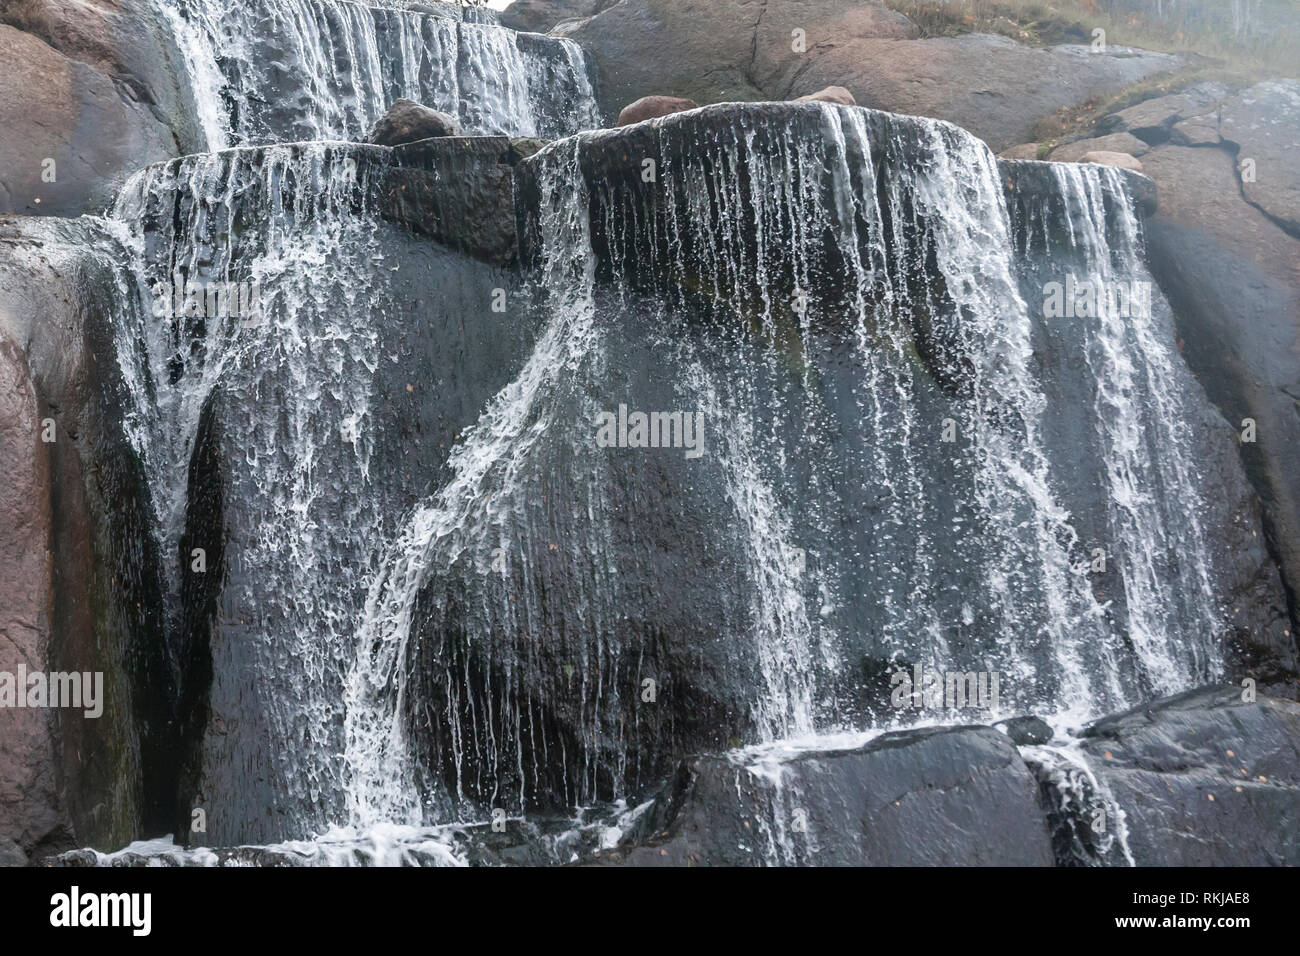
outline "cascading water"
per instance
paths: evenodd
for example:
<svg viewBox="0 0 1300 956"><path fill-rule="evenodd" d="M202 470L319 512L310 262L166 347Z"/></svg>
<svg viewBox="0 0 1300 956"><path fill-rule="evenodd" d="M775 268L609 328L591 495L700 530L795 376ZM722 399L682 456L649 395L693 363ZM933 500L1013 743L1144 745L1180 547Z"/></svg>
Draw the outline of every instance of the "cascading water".
<svg viewBox="0 0 1300 956"><path fill-rule="evenodd" d="M1049 326L1029 304L1053 269L1071 269L1099 283L1149 281L1138 256L1136 215L1117 173L1073 168L1044 197L1020 198L1015 230L997 165L983 144L947 124L837 107L698 110L631 131L582 134L525 163L522 191L532 234L535 283L551 318L520 378L497 398L453 459L454 478L408 521L375 577L353 676L350 794L371 816L413 815L429 793L450 792L459 806L580 804L628 793L683 748L708 744L700 727L664 726L640 690L647 678L742 739L769 740L865 723L896 726L945 718L893 710L879 678L893 665L999 673L1003 713L1034 709L1070 726L1150 692L1189 686L1217 674L1223 625L1212 596L1212 564L1200 529L1197 479L1177 424L1186 381L1174 370L1166 307L1133 318L1107 313ZM693 461L675 451L600 447L594 422L617 406L700 412L710 452ZM1057 400L1064 385L1040 360L1043 336L1063 339L1089 401ZM1090 558L1100 540L1118 584L1098 585ZM628 156L653 158L658 176L648 184ZM691 578L707 567L713 589L706 599ZM1087 436L1090 466L1076 465L1080 434ZM1119 393L1134 406L1130 417L1112 414ZM1081 506L1101 489L1099 515ZM1174 654L1191 633L1196 654Z"/></svg>
<svg viewBox="0 0 1300 956"><path fill-rule="evenodd" d="M264 788L253 798L329 816L339 788L339 653L356 615L354 577L365 573L364 542L378 531L383 501L374 495L347 495L344 490L367 483L374 446L370 384L378 361L379 326L388 315L382 294L371 295L373 273L385 258L377 245L377 223L365 213L370 164L362 162L355 178L337 150L322 145L213 153L146 169L123 190L113 215L130 228L145 308L139 327L121 327L120 350L141 403L135 434L151 475L163 553L179 557L179 576L194 567L182 538L212 555L212 574L227 572L212 645L214 706L220 713L234 712L263 726L210 736L205 760L253 767ZM239 449L241 461L224 473L194 474L198 445L219 417L225 435L206 435L208 443L226 440ZM224 527L202 528L211 518L192 494L195 482L230 482L224 493L247 504L239 513L226 509ZM195 297L177 314L175 289L207 290L212 283L243 289L252 309L209 309L209 300ZM209 795L238 807L239 792ZM278 742L269 752L258 747L261 733ZM258 701L250 707L235 702L247 695Z"/></svg>
<svg viewBox="0 0 1300 956"><path fill-rule="evenodd" d="M158 0L177 36L195 84L195 98L210 150L238 144L308 140L361 139L395 99L407 98L457 116L465 133L555 137L600 125L583 51L569 40L513 32L496 24L489 12L442 3L369 5L343 0L183 0Z"/></svg>
<svg viewBox="0 0 1300 956"><path fill-rule="evenodd" d="M1223 627L1182 401L1187 389L1158 292L1148 314L1041 317L1048 282L1145 283L1139 224L1119 173L1091 166L1049 167L1050 188L1008 199L1003 174L983 144L945 123L818 104L707 108L625 130L578 134L553 145L514 170L528 288L387 223L382 183L389 150L324 143L227 150L148 168L125 188L113 214L134 260L117 346L136 401L130 431L152 477L158 536L169 565L176 640L210 654L213 677L194 779L199 801L223 808L213 842L292 840L328 832L422 845L442 863L458 860L438 826L484 819L492 808L561 810L620 802L663 776L683 753L844 731L943 722L951 713L900 709L891 698L891 671L914 668L997 674L1002 698L981 719L1033 710L1066 725L1219 675ZM552 134L595 123L581 56L561 44L564 96L543 102L526 41L494 26L408 10L271 0L250 8L188 6L182 20L215 48L227 109L209 111L232 139L358 136L398 94L457 110L469 130ZM213 282L257 290L257 314L226 320L157 290ZM284 65L227 45L289 32L300 42L288 112L264 109ZM671 448L626 441L631 414L659 415ZM214 578L195 568L194 548L212 555ZM488 310L496 292L509 292L510 312ZM600 440L604 418L618 423L618 442Z"/></svg>

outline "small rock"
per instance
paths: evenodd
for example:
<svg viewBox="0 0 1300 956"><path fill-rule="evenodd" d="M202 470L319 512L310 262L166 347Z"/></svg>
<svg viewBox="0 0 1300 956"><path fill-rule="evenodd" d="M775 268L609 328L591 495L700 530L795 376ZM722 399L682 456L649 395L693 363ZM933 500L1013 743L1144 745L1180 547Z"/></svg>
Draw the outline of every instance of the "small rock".
<svg viewBox="0 0 1300 956"><path fill-rule="evenodd" d="M1084 163L1091 163L1111 166L1138 171L1143 169L1141 162L1136 158L1126 153L1096 150L1086 153L1078 161Z"/></svg>
<svg viewBox="0 0 1300 956"><path fill-rule="evenodd" d="M384 115L372 128L367 138L368 143L387 146L393 146L430 138L460 135L460 127L456 119L447 114L403 98L395 101Z"/></svg>
<svg viewBox="0 0 1300 956"><path fill-rule="evenodd" d="M691 99L659 95L650 95L637 100L622 109L616 124L621 127L651 119L698 108L698 104Z"/></svg>
<svg viewBox="0 0 1300 956"><path fill-rule="evenodd" d="M1031 715L1027 715L997 722L994 726L1002 730L1018 746L1045 744L1051 741L1054 735L1052 728L1046 722L1039 718Z"/></svg>
<svg viewBox="0 0 1300 956"><path fill-rule="evenodd" d="M795 98L794 102L825 102L848 106L856 106L857 102L852 93L847 89L841 86L828 86L820 91Z"/></svg>

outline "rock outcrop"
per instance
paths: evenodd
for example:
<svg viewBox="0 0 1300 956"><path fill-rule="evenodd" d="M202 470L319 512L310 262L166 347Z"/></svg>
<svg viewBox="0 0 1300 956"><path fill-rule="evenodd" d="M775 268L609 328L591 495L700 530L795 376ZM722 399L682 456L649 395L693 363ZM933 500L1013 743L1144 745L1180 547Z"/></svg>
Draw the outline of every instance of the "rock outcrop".
<svg viewBox="0 0 1300 956"><path fill-rule="evenodd" d="M190 88L186 59L179 50L174 32L175 21L171 20L167 5L158 5L149 0L107 0L90 4L75 0L7 0L0 4L0 22L37 37L69 59L82 62L113 82L126 104L144 108L168 128L175 150L185 154L203 150L205 141Z"/></svg>
<svg viewBox="0 0 1300 956"><path fill-rule="evenodd" d="M77 845L119 846L146 827L164 827L170 813L174 702L172 649L165 644L159 566L151 531L151 505L140 462L125 435L123 383L117 360L111 309L120 287L111 262L123 254L106 230L90 220L21 219L0 217L0 349L5 377L0 432L6 447L4 497L0 507L0 542L4 543L0 584L0 670L12 672L20 661L30 671L100 673L103 686L102 715L87 716L84 709L0 710L0 839L11 839L25 855L38 856Z"/></svg>
<svg viewBox="0 0 1300 956"><path fill-rule="evenodd" d="M1300 591L1300 241L1286 229L1294 168L1269 146L1300 139L1300 115L1282 107L1290 100L1269 83L1224 100L1204 121L1202 146L1177 145L1176 136L1142 156L1143 169L1157 183L1161 196L1160 210L1148 226L1148 249L1154 273L1173 306L1184 345L1183 356L1215 404L1245 439L1238 443L1245 470L1260 497L1269 550L1280 567L1289 597L1290 623L1278 640L1294 644L1299 622L1295 598ZM1219 130L1227 128L1250 143L1255 135L1260 157L1251 157ZM1265 117L1256 111L1266 101L1276 108ZM1255 422L1255 433L1249 433L1246 420Z"/></svg>
<svg viewBox="0 0 1300 956"><path fill-rule="evenodd" d="M142 165L176 155L176 144L170 132L145 105L126 99L111 80L82 62L63 55L37 37L0 24L0 128L10 131L0 141L0 212L71 216L105 207L117 186Z"/></svg>
<svg viewBox="0 0 1300 956"><path fill-rule="evenodd" d="M847 0L623 0L602 10L567 34L591 50L603 74L598 93L610 116L622 105L653 92L681 96L703 104L725 101L788 100L834 85L845 87L860 105L891 111L946 119L965 127L998 149L1030 140L1037 120L1180 64L1177 57L1116 47L1098 53L1083 45L1036 49L990 34L922 39L916 25L882 3Z"/></svg>
<svg viewBox="0 0 1300 956"><path fill-rule="evenodd" d="M1300 703L1265 698L1245 703L1241 686L1193 691L1096 722L1084 734L1083 749L1103 786L1124 811L1123 827L1129 852L1138 866L1297 866L1300 856Z"/></svg>

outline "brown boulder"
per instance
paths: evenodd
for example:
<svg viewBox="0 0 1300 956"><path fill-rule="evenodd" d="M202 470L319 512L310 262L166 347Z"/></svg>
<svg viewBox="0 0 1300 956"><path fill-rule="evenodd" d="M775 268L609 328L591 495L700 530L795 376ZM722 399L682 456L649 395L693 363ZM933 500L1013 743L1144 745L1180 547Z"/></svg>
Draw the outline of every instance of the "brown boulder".
<svg viewBox="0 0 1300 956"><path fill-rule="evenodd" d="M826 102L849 106L856 106L857 104L851 92L841 86L830 86L820 91L795 98L794 102Z"/></svg>
<svg viewBox="0 0 1300 956"><path fill-rule="evenodd" d="M183 153L202 151L205 147L203 135L194 116L184 58L178 49L164 7L149 0L97 0L93 4L79 0L0 0L0 22L35 36L66 57L92 67L119 87L127 101L144 105L173 130Z"/></svg>
<svg viewBox="0 0 1300 956"><path fill-rule="evenodd" d="M460 136L460 128L456 119L447 114L402 97L395 101L371 129L366 141L374 145L395 146L430 138Z"/></svg>
<svg viewBox="0 0 1300 956"><path fill-rule="evenodd" d="M1142 163L1137 159L1128 153L1096 150L1088 152L1080 157L1079 162L1105 165L1138 171L1142 170Z"/></svg>
<svg viewBox="0 0 1300 956"><path fill-rule="evenodd" d="M649 95L642 98L624 107L619 114L616 125L621 127L656 118L698 108L698 104L691 99L659 95Z"/></svg>

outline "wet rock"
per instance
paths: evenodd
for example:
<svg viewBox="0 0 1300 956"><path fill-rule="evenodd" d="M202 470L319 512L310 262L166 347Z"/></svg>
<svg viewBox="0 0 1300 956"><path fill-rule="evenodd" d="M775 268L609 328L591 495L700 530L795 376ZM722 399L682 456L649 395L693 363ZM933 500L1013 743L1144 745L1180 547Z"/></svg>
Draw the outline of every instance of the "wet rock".
<svg viewBox="0 0 1300 956"><path fill-rule="evenodd" d="M459 136L460 131L459 122L450 115L403 98L394 101L382 118L376 122L368 134L366 142L374 145L395 146L435 137Z"/></svg>
<svg viewBox="0 0 1300 956"><path fill-rule="evenodd" d="M686 759L615 851L602 853L599 862L606 865L657 866L851 865L862 866L1052 866L1053 856L1046 820L1039 805L1037 782L1008 737L990 728L958 727L888 733L856 749L750 756L744 752Z"/></svg>
<svg viewBox="0 0 1300 956"><path fill-rule="evenodd" d="M1093 163L1127 169L1140 172L1143 168L1140 161L1127 153L1094 150L1086 153L1080 157L1079 162L1088 163Z"/></svg>
<svg viewBox="0 0 1300 956"><path fill-rule="evenodd" d="M1238 638L1244 666L1264 665L1255 675L1266 681L1284 680L1295 654L1296 595L1300 589L1300 360L1300 242L1286 233L1273 219L1243 200L1234 157L1226 150L1164 146L1143 157L1145 171L1158 183L1163 197L1160 211L1148 225L1148 246L1153 272L1173 307L1184 346L1182 355L1235 432L1240 432L1247 417L1257 424L1256 442L1235 442L1247 475L1262 503L1263 527L1272 560L1280 567L1288 592L1285 607L1244 590L1234 606L1243 609L1252 604L1272 607L1276 621L1262 628L1242 628Z"/></svg>
<svg viewBox="0 0 1300 956"><path fill-rule="evenodd" d="M512 264L516 254L513 164L519 161L521 151L534 150L539 141L511 140L506 137L444 137L406 144L393 149L393 168L388 171L385 192L390 204L384 215L452 248L498 266Z"/></svg>
<svg viewBox="0 0 1300 956"><path fill-rule="evenodd" d="M1300 152L1300 80L1276 80L1255 85L1223 103L1220 131L1223 139L1237 146L1239 168L1250 159L1249 174L1243 171L1240 177L1242 191L1248 201L1262 210L1293 236L1300 238L1300 164L1296 161Z"/></svg>
<svg viewBox="0 0 1300 956"><path fill-rule="evenodd" d="M697 108L698 104L692 100L678 97L658 95L651 95L639 99L623 108L619 113L616 126L625 126L660 117Z"/></svg>
<svg viewBox="0 0 1300 956"><path fill-rule="evenodd" d="M1022 716L999 722L995 726L1003 730L1016 745L1021 746L1044 744L1050 742L1054 735L1052 728L1043 720L1034 716Z"/></svg>
<svg viewBox="0 0 1300 956"><path fill-rule="evenodd" d="M794 102L812 102L817 101L834 103L849 106L857 105L852 93L841 86L830 86L820 91L795 98Z"/></svg>
<svg viewBox="0 0 1300 956"><path fill-rule="evenodd" d="M1105 136L1079 140L1056 148L1046 157L1052 161L1067 162L1088 161L1083 159L1084 155L1090 152L1098 151L1127 154L1136 157L1144 155L1151 148L1144 142L1126 131ZM1034 157L1006 157L1010 158L1036 158Z"/></svg>
<svg viewBox="0 0 1300 956"><path fill-rule="evenodd" d="M269 673L251 653L262 635L273 633L278 646L326 646L317 608L336 601L341 616L360 615L367 561L381 535L359 532L381 515L411 515L437 488L436 479L412 482L411 475L444 476L450 452L493 395L516 376L535 332L515 274L456 251L458 243L500 252L499 238L510 236L513 209L497 224L482 217L453 222L459 202L484 203L483 217L509 203L508 138L439 138L388 148L355 144L300 144L179 159L155 171L129 199L145 245L142 276L169 276L174 262L202 246L215 273L242 282L256 261L325 240L350 267L288 274L291 294L269 298L267 324L233 329L218 344L235 349L275 339L278 322L294 324L321 380L370 410L364 467L331 408L302 390L299 366L277 348L262 348L225 368L220 386L203 392L195 342L215 348L200 324L162 326L138 316L140 338L176 335L185 343L178 358L149 373L185 391L202 411L171 426L192 444L188 473L155 475L156 486L182 496L184 507L165 532L182 542L171 558L180 581L175 641L209 666L210 681L195 680L182 712L198 739L181 772L185 806L211 807L204 841L219 846L297 838L345 815L344 789L336 777L309 796L310 781L339 771L343 724L337 711L318 716L310 743L302 738L303 710L334 707L344 698L347 666L306 677L296 700L278 697L279 666ZM309 458L319 470L321 494L311 493L311 523L342 530L331 546L340 559L307 575L266 540L311 533L267 497L279 474L301 468ZM300 421L301 440L286 436L272 461L249 462L247 436L266 428L271 406ZM207 549L208 571L197 574L185 558L196 545ZM226 194L191 188L213 174L232 186ZM350 317L346 341L334 334L344 301ZM347 641L328 645L344 656L357 637L349 630ZM320 209L328 209L332 231L322 240ZM167 829L185 839L189 814ZM298 281L310 281L310 294L295 293ZM403 183L412 197L397 203ZM495 229L475 238L469 228ZM268 815L267 806L293 809Z"/></svg>
<svg viewBox="0 0 1300 956"><path fill-rule="evenodd" d="M1300 859L1300 769L1300 704L1264 697L1245 703L1241 686L1193 691L1098 721L1085 730L1083 747L1097 776L1123 810L1127 846L1138 866L1296 866Z"/></svg>
<svg viewBox="0 0 1300 956"><path fill-rule="evenodd" d="M126 400L115 346L113 305L121 278L108 263L124 261L125 252L96 220L1 218L0 223L0 330L7 374L4 459L11 470L4 487L24 496L0 506L0 542L4 548L0 606L15 616L0 615L0 627L12 641L0 643L0 655L18 649L29 670L103 673L103 712L94 718L73 707L58 712L0 709L1 774L29 774L28 786L18 791L0 786L0 837L11 837L31 857L82 845L120 845L144 826L166 826L174 796L174 658L164 638L157 556L152 544L150 501L139 460L127 439L122 413ZM13 659L0 663L0 670L13 670Z"/></svg>
<svg viewBox="0 0 1300 956"><path fill-rule="evenodd" d="M123 98L110 80L86 64L68 58L34 36L0 24L0 128L12 131L0 140L0 212L72 216L104 207L119 184L140 166L175 155L173 136L145 106Z"/></svg>

